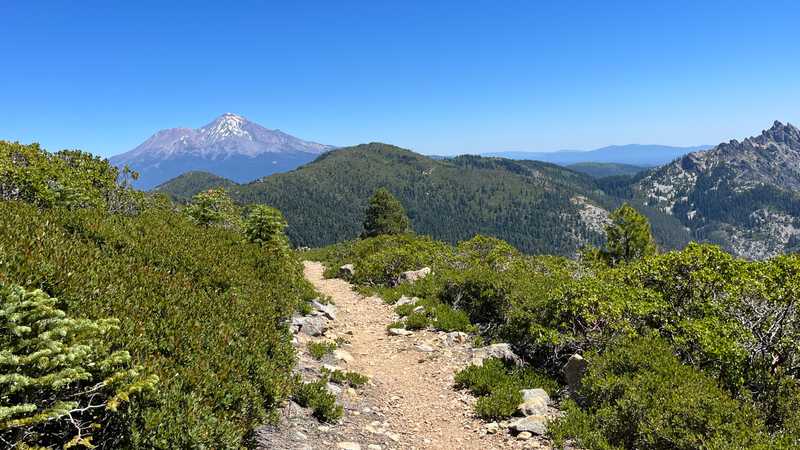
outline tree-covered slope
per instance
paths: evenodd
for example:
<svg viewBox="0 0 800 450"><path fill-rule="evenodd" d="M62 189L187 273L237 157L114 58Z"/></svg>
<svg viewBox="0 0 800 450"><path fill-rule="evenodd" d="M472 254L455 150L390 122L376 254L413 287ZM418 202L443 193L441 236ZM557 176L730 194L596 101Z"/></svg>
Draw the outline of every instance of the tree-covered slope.
<svg viewBox="0 0 800 450"><path fill-rule="evenodd" d="M295 245L316 247L357 237L361 232L367 201L377 188L385 187L402 202L416 231L452 243L479 234L497 236L530 253L574 254L580 246L598 240L609 209L618 205L621 201L604 193L595 180L586 175L548 163L468 156L437 160L386 144L373 143L333 151L291 172L269 176L250 184L231 187L231 193L239 203L265 203L282 210L289 224L288 233ZM669 248L680 247L688 241L684 228L673 218L665 214L643 208L653 223L654 230L662 246ZM161 185L158 190L183 199L200 190L221 185L226 182L195 172Z"/></svg>
<svg viewBox="0 0 800 450"><path fill-rule="evenodd" d="M166 183L158 186L152 190L156 192L164 192L172 198L176 200L184 202L189 200L192 196L201 191L213 188L217 188L221 187L227 189L237 186L236 182L209 172L201 171L190 171L170 180Z"/></svg>
<svg viewBox="0 0 800 450"><path fill-rule="evenodd" d="M605 163L586 162L582 163L577 163L566 166L572 170L586 174L595 178L599 178L623 175L631 175L631 176L648 169L647 167L617 163Z"/></svg>

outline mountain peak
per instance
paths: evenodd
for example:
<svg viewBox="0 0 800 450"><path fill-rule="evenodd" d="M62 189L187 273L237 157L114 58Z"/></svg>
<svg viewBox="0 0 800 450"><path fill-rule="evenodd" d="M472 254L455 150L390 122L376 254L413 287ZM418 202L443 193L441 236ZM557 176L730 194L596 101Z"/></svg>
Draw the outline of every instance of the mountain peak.
<svg viewBox="0 0 800 450"><path fill-rule="evenodd" d="M268 129L235 113L226 112L201 128L172 128L159 131L131 151L112 157L110 162L119 166L126 164L140 172L143 178L148 178L148 182L139 185L151 187L188 170L208 169L241 160L238 167L247 163L255 166L240 177L236 171L225 171L223 166L219 175L227 176L239 181L247 181L273 172L279 168L289 170L333 148L330 146L303 140L280 131ZM265 167L253 163L256 158L264 159L271 166ZM165 175L148 177L148 172L164 172ZM253 174L257 169L260 173Z"/></svg>

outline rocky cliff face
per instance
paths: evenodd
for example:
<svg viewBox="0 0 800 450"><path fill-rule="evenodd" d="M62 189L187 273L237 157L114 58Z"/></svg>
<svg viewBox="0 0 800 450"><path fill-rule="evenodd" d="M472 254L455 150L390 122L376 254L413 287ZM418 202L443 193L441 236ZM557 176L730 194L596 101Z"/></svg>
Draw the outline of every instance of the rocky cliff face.
<svg viewBox="0 0 800 450"><path fill-rule="evenodd" d="M777 122L757 136L721 144L707 151L692 153L653 171L636 183L634 190L636 196L647 204L675 216L691 229L696 239L717 243L739 256L747 258L763 258L794 249L800 236L800 201L798 195L800 188L800 130L793 125Z"/></svg>

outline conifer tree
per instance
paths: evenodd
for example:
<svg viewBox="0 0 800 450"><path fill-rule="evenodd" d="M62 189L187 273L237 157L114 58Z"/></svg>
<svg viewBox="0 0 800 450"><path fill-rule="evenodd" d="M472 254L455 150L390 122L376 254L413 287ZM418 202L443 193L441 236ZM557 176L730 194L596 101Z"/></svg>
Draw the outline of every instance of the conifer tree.
<svg viewBox="0 0 800 450"><path fill-rule="evenodd" d="M95 446L117 446L120 433L110 431L104 434L104 429L118 417L117 409L135 395L154 388L159 378L140 374L141 367L130 367L131 357L127 351L113 351L109 348L107 335L118 330L118 321L114 319L91 320L70 318L57 307L57 299L50 297L40 290L27 291L18 286L0 286L0 442L4 448Z"/></svg>
<svg viewBox="0 0 800 450"><path fill-rule="evenodd" d="M402 234L411 230L410 222L401 203L385 188L379 188L373 195L366 210L364 225L364 230L362 234L362 238L372 237L382 235Z"/></svg>
<svg viewBox="0 0 800 450"><path fill-rule="evenodd" d="M602 257L608 265L614 266L620 263L625 263L656 254L657 250L656 244L652 234L650 225L646 217L641 214L628 204L626 203L610 214L611 223L605 227L607 243L605 247L601 252Z"/></svg>
<svg viewBox="0 0 800 450"><path fill-rule="evenodd" d="M186 207L186 213L198 224L204 226L218 225L226 228L239 230L241 227L241 217L239 208L233 202L225 189L220 188L200 192L192 198L192 202Z"/></svg>
<svg viewBox="0 0 800 450"><path fill-rule="evenodd" d="M274 208L264 205L255 205L245 221L244 233L250 242L257 243L261 245L278 246L288 246L288 241L283 232L287 224L281 212Z"/></svg>

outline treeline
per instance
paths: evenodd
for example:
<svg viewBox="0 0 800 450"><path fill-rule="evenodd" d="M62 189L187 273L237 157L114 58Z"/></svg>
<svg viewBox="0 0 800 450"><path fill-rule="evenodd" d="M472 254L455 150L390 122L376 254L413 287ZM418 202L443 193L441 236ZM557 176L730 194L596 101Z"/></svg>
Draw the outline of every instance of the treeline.
<svg viewBox="0 0 800 450"><path fill-rule="evenodd" d="M740 260L712 245L692 244L682 251L657 252L646 218L626 204L613 213L604 247L583 249L578 260L549 256L526 256L502 240L479 236L454 246L410 233L383 234L370 238L337 244L311 253L333 269L347 263L355 265L352 281L393 301L403 296L418 297L423 313L411 313L406 305L396 309L405 319L394 326L479 330L480 341L508 342L529 366L524 370L491 362L482 367L472 366L456 377L457 384L480 396L475 412L493 421L515 413L522 399L519 389L545 387L567 415L549 425L549 434L558 446L570 441L584 449L791 449L800 447L800 384L797 377L800 372L800 256L788 255L757 263ZM580 382L568 385L562 368L579 354L588 363ZM431 267L433 274L413 284L396 282L402 271ZM471 325L460 322L459 315L466 315Z"/></svg>
<svg viewBox="0 0 800 450"><path fill-rule="evenodd" d="M254 428L275 418L277 406L289 396L296 381L292 373L295 356L284 321L315 293L302 277L301 266L288 250L279 213L269 208L256 207L245 215L219 192L204 193L188 207L181 209L161 195L146 195L128 188L127 182L136 174L112 168L106 161L81 152L47 153L37 146L0 142L0 440L4 448L91 446L106 448L238 448L246 445Z"/></svg>

